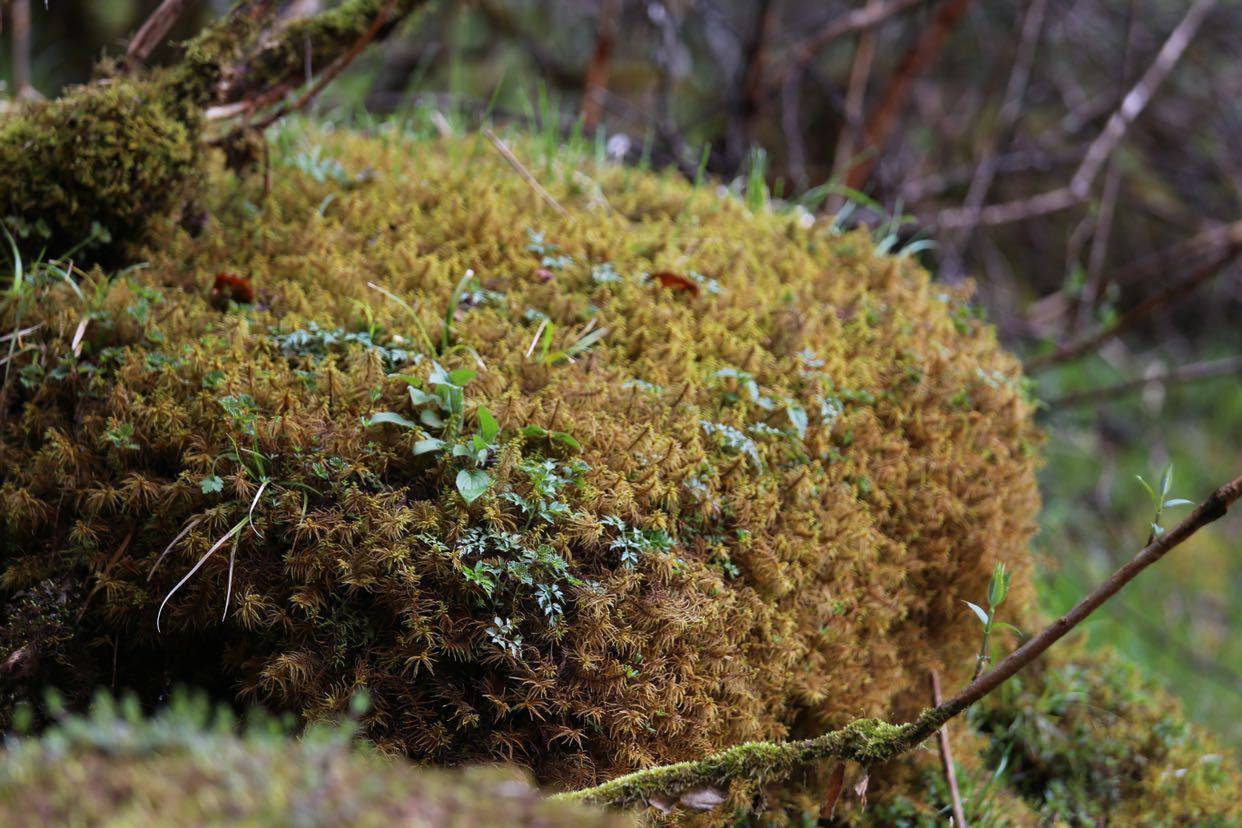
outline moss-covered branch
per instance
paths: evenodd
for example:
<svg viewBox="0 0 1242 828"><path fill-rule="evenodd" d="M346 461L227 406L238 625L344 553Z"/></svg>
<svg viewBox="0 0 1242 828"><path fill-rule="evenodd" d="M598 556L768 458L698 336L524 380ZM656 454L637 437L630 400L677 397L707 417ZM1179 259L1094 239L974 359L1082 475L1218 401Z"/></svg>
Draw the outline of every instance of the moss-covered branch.
<svg viewBox="0 0 1242 828"><path fill-rule="evenodd" d="M314 66L325 67L358 47L363 35L381 36L412 12L425 5L427 0L348 0L338 6L275 31L267 29L275 4L267 0L248 0L239 4L187 44L183 61L145 77L107 76L51 102L32 104L0 121L0 169L5 170L5 186L0 193L0 217L28 256L43 250L55 255L74 248L96 258L109 259L145 238L154 219L178 213L180 206L193 198L202 156L203 109L213 104L267 93L276 101L304 71L308 45Z"/></svg>
<svg viewBox="0 0 1242 828"><path fill-rule="evenodd" d="M816 760L837 759L857 762L865 766L889 760L911 749L1039 657L1141 572L1207 525L1224 516L1230 506L1242 496L1242 475L1215 491L1174 529L1160 536L1064 614L951 699L925 711L914 721L899 726L872 719L857 720L838 730L814 738L783 743L756 742L739 745L699 760L640 770L591 788L559 794L557 798L594 803L611 807L629 807L648 803L655 797L668 797L701 787L724 787L734 780L746 779L758 782L781 778L797 767Z"/></svg>

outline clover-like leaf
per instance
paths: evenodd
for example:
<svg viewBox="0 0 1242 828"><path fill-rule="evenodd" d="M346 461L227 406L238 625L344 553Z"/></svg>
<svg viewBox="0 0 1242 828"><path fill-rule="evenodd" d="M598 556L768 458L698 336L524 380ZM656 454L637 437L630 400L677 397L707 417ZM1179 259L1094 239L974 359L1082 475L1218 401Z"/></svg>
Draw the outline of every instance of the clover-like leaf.
<svg viewBox="0 0 1242 828"><path fill-rule="evenodd" d="M486 472L479 470L470 470L462 469L456 477L456 488L467 503L472 503L485 493L491 484L491 477Z"/></svg>

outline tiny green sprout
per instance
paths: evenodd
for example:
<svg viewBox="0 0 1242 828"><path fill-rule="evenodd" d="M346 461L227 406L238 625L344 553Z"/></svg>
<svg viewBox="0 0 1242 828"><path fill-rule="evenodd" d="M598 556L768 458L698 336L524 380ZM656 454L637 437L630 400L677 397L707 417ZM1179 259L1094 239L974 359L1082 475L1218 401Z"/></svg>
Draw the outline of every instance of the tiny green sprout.
<svg viewBox="0 0 1242 828"><path fill-rule="evenodd" d="M1161 523L1163 511L1168 508L1194 505L1192 501L1182 498L1167 498L1172 484L1173 468L1171 462L1163 471L1157 486L1153 487L1140 475L1135 476L1148 494L1152 502L1154 513L1150 526L1150 532L1146 542L1149 546L1158 537L1163 534L1165 530Z"/></svg>
<svg viewBox="0 0 1242 828"><path fill-rule="evenodd" d="M988 609L985 609L969 601L964 601L984 627L980 650L976 660L976 666L972 681L980 675L990 660L989 644L992 630L997 627L1003 627L1021 633L1012 625L996 620L996 610L1004 603L1009 591L1012 577L1012 573L1007 570L1003 562L997 562L988 587L987 596Z"/></svg>
<svg viewBox="0 0 1242 828"><path fill-rule="evenodd" d="M215 493L220 493L223 489L223 480L217 474L211 474L201 479L200 488L204 495Z"/></svg>
<svg viewBox="0 0 1242 828"><path fill-rule="evenodd" d="M104 436L112 445L119 449L137 450L141 447L133 440L134 432L134 428L132 424L128 423L120 423L105 432Z"/></svg>

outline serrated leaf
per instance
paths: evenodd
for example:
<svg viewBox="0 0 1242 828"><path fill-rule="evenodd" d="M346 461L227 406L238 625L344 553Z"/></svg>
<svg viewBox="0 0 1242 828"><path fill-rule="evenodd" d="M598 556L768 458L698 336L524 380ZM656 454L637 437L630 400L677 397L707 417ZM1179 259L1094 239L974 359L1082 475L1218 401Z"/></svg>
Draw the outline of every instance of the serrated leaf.
<svg viewBox="0 0 1242 828"><path fill-rule="evenodd" d="M472 503L485 493L491 484L491 477L486 472L479 470L470 470L462 469L456 477L456 488L467 503Z"/></svg>
<svg viewBox="0 0 1242 828"><path fill-rule="evenodd" d="M204 477L200 483L200 488L203 494L220 493L223 488L223 481L218 475L212 475Z"/></svg>
<svg viewBox="0 0 1242 828"><path fill-rule="evenodd" d="M987 612L979 606L969 601L964 601L968 606L986 627L989 623L989 617Z"/></svg>
<svg viewBox="0 0 1242 828"><path fill-rule="evenodd" d="M364 426L369 428L381 424L389 424L411 429L416 428L416 424L398 413L389 411L379 412L363 420Z"/></svg>
<svg viewBox="0 0 1242 828"><path fill-rule="evenodd" d="M443 450L446 445L444 440L437 438L426 438L416 442L413 448L413 454L416 456L432 452Z"/></svg>

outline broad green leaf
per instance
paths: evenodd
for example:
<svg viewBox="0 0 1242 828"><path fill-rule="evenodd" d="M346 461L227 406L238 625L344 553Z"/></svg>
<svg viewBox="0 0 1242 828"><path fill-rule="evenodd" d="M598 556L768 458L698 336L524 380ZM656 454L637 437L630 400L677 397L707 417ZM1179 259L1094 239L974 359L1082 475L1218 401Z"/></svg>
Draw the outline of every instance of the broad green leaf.
<svg viewBox="0 0 1242 828"><path fill-rule="evenodd" d="M491 478L486 472L479 470L470 470L462 469L456 477L456 488L467 503L472 503L485 493L491 483Z"/></svg>
<svg viewBox="0 0 1242 828"><path fill-rule="evenodd" d="M438 398L434 395L412 387L408 389L412 403L415 407L437 402Z"/></svg>
<svg viewBox="0 0 1242 828"><path fill-rule="evenodd" d="M453 370L448 373L448 379L450 383L459 387L463 387L467 384L477 375L477 371L465 368Z"/></svg>
<svg viewBox="0 0 1242 828"><path fill-rule="evenodd" d="M200 488L203 494L220 493L223 488L223 480L218 476L214 474L203 478L200 484Z"/></svg>
<svg viewBox="0 0 1242 828"><path fill-rule="evenodd" d="M487 445L492 444L500 434L500 426L490 411L484 406L480 405L476 413L479 425L479 433Z"/></svg>
<svg viewBox="0 0 1242 828"><path fill-rule="evenodd" d="M986 627L989 623L989 617L987 612L976 604L968 601L964 601Z"/></svg>
<svg viewBox="0 0 1242 828"><path fill-rule="evenodd" d="M420 411L419 416L421 422L428 427L438 429L444 427L444 422L437 412L429 408L425 408Z"/></svg>
<svg viewBox="0 0 1242 828"><path fill-rule="evenodd" d="M389 411L379 412L363 420L363 425L369 428L379 424L389 424L411 429L416 428L416 424L398 413Z"/></svg>
<svg viewBox="0 0 1242 828"><path fill-rule="evenodd" d="M436 438L426 438L416 442L413 448L413 454L416 456L432 452L443 450L446 445L444 440Z"/></svg>

